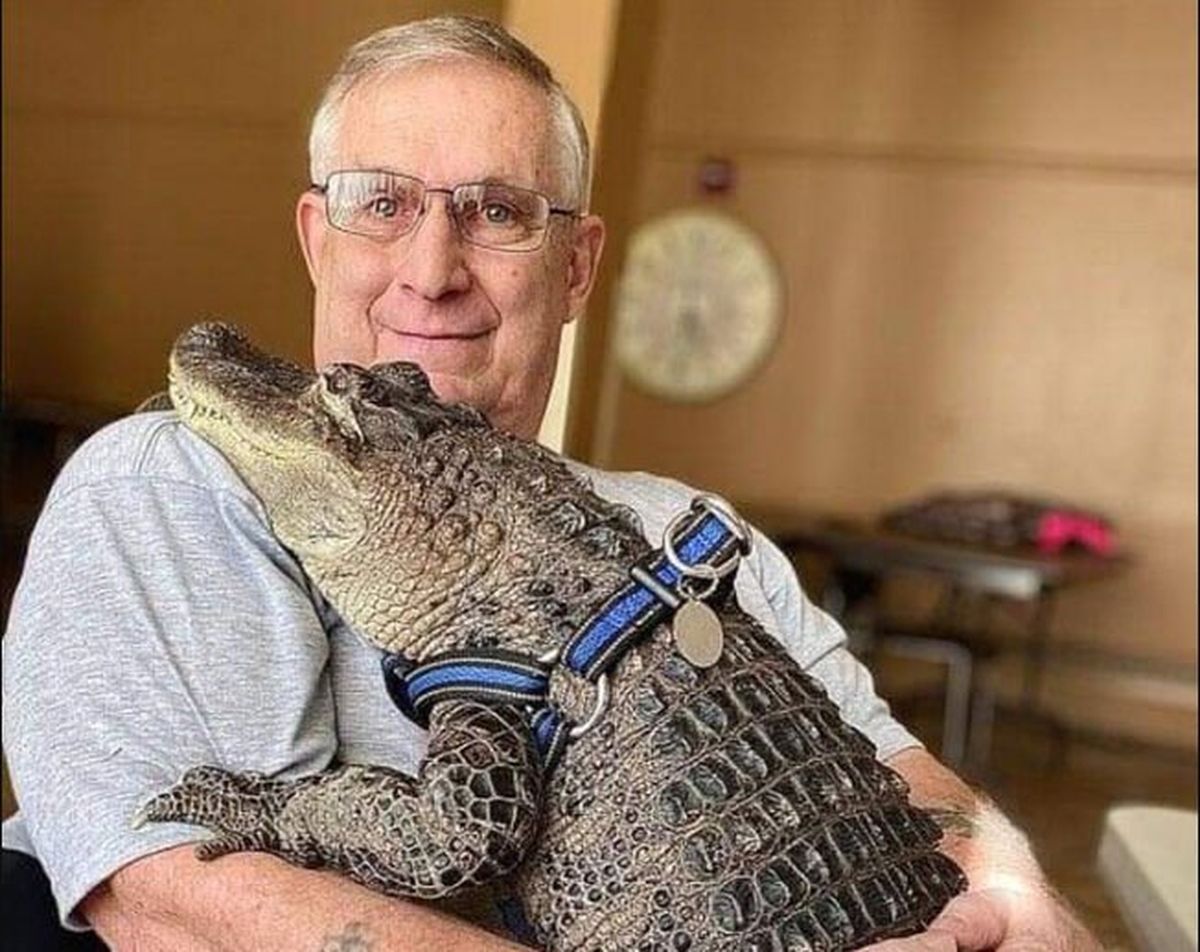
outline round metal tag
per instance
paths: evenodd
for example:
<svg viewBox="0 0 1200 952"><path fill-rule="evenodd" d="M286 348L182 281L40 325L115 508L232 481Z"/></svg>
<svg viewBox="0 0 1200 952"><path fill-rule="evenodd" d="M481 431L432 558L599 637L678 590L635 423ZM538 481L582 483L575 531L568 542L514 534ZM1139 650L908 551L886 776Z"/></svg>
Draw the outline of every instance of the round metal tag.
<svg viewBox="0 0 1200 952"><path fill-rule="evenodd" d="M723 650L723 630L718 616L703 602L696 600L688 600L677 611L671 624L676 649L683 658L697 668L709 668L718 662Z"/></svg>

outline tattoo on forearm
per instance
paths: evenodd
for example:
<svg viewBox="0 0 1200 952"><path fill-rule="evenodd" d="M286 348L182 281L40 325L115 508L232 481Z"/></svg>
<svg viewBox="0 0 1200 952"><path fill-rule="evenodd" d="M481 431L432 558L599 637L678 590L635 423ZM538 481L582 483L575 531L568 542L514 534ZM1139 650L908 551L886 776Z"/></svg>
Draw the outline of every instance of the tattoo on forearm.
<svg viewBox="0 0 1200 952"><path fill-rule="evenodd" d="M359 922L352 922L341 932L326 936L319 948L319 952L370 952L375 946L366 933L364 925Z"/></svg>
<svg viewBox="0 0 1200 952"><path fill-rule="evenodd" d="M960 808L935 808L928 810L934 820L944 832L965 838L972 838L978 833L978 826L977 819L974 813Z"/></svg>

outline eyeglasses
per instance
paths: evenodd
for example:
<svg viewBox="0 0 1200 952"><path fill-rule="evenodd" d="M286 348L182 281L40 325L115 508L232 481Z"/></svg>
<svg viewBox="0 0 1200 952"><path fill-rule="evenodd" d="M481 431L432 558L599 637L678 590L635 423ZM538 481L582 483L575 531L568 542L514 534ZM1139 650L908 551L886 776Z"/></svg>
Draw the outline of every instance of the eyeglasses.
<svg viewBox="0 0 1200 952"><path fill-rule="evenodd" d="M432 193L448 195L448 211L460 237L468 243L485 248L514 252L530 252L542 246L551 215L577 217L578 211L554 207L548 197L540 192L500 183L488 182L461 184L451 188L431 188L418 178L384 170L344 170L331 173L323 186L314 184L311 188L325 196L327 221L335 229L381 241L391 241L415 231L428 209L427 196Z"/></svg>

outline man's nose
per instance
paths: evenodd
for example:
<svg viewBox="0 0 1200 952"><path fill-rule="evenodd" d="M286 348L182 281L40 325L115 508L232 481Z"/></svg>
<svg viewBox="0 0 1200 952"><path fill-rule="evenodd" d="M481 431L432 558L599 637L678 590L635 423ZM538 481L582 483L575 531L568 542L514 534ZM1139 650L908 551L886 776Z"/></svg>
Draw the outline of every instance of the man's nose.
<svg viewBox="0 0 1200 952"><path fill-rule="evenodd" d="M426 195L426 210L413 232L398 242L400 278L404 286L431 301L449 293L466 290L470 283L470 275L466 265L463 244L450 211L449 196L432 192Z"/></svg>

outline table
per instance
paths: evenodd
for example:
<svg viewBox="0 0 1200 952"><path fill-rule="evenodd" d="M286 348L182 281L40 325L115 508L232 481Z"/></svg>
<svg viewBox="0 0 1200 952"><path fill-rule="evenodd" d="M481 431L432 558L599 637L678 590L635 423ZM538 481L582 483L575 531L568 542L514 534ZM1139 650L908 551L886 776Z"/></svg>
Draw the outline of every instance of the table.
<svg viewBox="0 0 1200 952"><path fill-rule="evenodd" d="M1022 709L1046 718L1038 705L1050 634L1050 621L1055 593L1064 588L1112 577L1128 568L1129 558L1123 554L1104 557L1071 551L1053 556L1030 550L1001 550L921 538L892 532L862 521L779 508L747 505L739 511L793 558L806 551L823 554L832 564L834 585L820 596L824 606L840 616L855 602L875 597L880 582L888 576L907 574L933 577L943 584L943 598L935 618L923 631L908 635L875 634L906 653L938 658L947 664L949 675L943 758L958 766L965 760L968 728L974 707L989 723L977 725L976 739L971 745L976 756L986 756L991 710L974 704L971 668L981 632L960 621L981 599L1002 599L1028 606L1022 691Z"/></svg>

